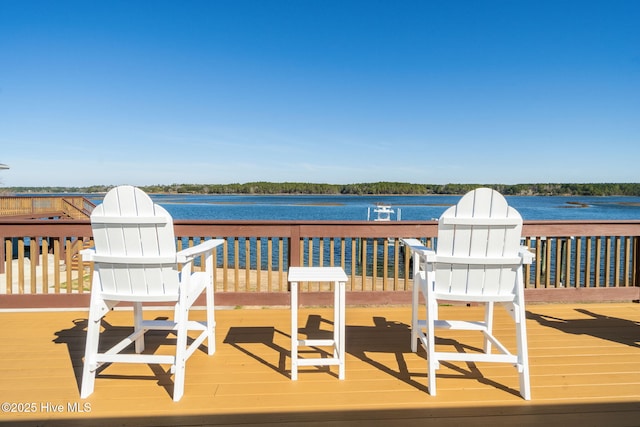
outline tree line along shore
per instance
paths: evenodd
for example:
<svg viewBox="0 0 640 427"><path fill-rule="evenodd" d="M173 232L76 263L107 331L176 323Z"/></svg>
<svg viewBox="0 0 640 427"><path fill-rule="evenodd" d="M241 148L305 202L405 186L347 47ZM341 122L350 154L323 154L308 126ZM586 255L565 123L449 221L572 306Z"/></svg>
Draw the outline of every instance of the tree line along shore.
<svg viewBox="0 0 640 427"><path fill-rule="evenodd" d="M549 183L527 184L420 184L396 182L384 182L345 184L333 184L290 182L248 182L250 183L214 184L179 184L138 186L146 192L154 194L209 194L274 195L278 194L323 195L460 195L479 187L488 187L496 190L505 195L534 196L640 196L640 183ZM7 187L0 189L0 193L104 193L115 186L111 185L94 185L83 187Z"/></svg>

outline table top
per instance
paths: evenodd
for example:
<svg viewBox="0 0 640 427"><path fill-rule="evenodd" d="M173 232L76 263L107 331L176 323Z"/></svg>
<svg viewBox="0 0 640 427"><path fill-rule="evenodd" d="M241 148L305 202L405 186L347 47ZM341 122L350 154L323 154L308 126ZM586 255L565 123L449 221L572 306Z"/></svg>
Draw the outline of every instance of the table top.
<svg viewBox="0 0 640 427"><path fill-rule="evenodd" d="M349 280L342 268L338 267L290 267L288 273L288 282L303 282L310 281L345 282Z"/></svg>

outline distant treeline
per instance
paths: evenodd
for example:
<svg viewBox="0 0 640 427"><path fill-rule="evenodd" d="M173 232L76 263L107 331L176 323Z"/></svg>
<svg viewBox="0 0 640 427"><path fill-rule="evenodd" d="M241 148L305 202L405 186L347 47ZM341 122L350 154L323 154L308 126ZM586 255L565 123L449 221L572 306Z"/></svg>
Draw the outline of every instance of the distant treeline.
<svg viewBox="0 0 640 427"><path fill-rule="evenodd" d="M140 186L143 190L149 193L192 194L254 194L258 195L281 194L364 195L459 195L479 187L491 187L504 195L569 196L640 196L640 183L610 183L564 184L553 183L539 184L517 184L513 185L495 184L419 184L395 182L385 182L346 184L329 184L286 182L277 183L269 182L252 182L240 184L179 184ZM0 188L0 192L13 193L104 193L114 186L95 185L87 187L14 187Z"/></svg>

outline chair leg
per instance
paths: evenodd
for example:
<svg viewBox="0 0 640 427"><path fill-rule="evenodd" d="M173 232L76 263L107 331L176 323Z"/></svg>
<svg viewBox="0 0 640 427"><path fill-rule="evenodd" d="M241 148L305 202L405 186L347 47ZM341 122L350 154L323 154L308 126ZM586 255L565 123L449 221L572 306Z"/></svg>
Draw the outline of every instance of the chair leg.
<svg viewBox="0 0 640 427"><path fill-rule="evenodd" d="M530 400L531 398L529 369L527 335L526 328L526 313L522 304L518 304L517 310L518 310L516 319L518 356L518 363L520 394L526 400Z"/></svg>
<svg viewBox="0 0 640 427"><path fill-rule="evenodd" d="M418 320L420 286L421 282L420 277L420 257L418 253L413 253L412 258L413 289L412 290L412 309L411 332L411 349L413 353L417 352L418 339L420 335L420 328Z"/></svg>
<svg viewBox="0 0 640 427"><path fill-rule="evenodd" d="M185 372L187 343L187 337L188 327L187 329L188 315L187 310L180 306L180 310L176 310L177 317L175 320L177 324L177 331L176 354L173 367L174 373L174 382L173 401L176 402L180 400L184 393Z"/></svg>
<svg viewBox="0 0 640 427"><path fill-rule="evenodd" d="M411 349L413 353L417 352L418 339L419 335L420 328L418 322L419 305L420 283L416 277L417 273L418 275L417 270L414 270L414 274L412 296L412 309L411 332ZM414 267L416 262L420 261L414 257Z"/></svg>
<svg viewBox="0 0 640 427"><path fill-rule="evenodd" d="M94 313L95 309L91 308L89 315L85 351L83 371L81 387L81 398L85 398L92 394L94 390L95 378L97 366L97 362L96 362L99 343L99 337L102 317L96 316Z"/></svg>
<svg viewBox="0 0 640 427"><path fill-rule="evenodd" d="M134 331L137 332L142 328L143 317L142 310L142 303L138 302L133 304L134 320ZM135 340L135 349L136 353L142 353L145 347L144 338L144 333L140 337Z"/></svg>
<svg viewBox="0 0 640 427"><path fill-rule="evenodd" d="M488 334L493 334L492 329L493 329L494 307L494 302L486 302L485 305L485 320L484 318L486 329ZM491 342L485 334L484 343L484 351L486 354L490 354L492 350L491 347Z"/></svg>
<svg viewBox="0 0 640 427"><path fill-rule="evenodd" d="M412 305L412 311L411 334L411 351L415 353L417 350L419 333L418 316L419 308L415 301Z"/></svg>
<svg viewBox="0 0 640 427"><path fill-rule="evenodd" d="M439 361L437 358L435 348L435 321L437 318L437 301L430 301L428 300L426 304L427 306L427 330L426 334L427 346L428 380L428 390L429 394L435 396L436 394L436 371L439 367Z"/></svg>
<svg viewBox="0 0 640 427"><path fill-rule="evenodd" d="M213 355L216 350L216 343L215 330L216 326L215 317L214 292L213 287L213 283L209 283L206 288L206 305L207 325L206 323L207 331L207 343L208 355Z"/></svg>

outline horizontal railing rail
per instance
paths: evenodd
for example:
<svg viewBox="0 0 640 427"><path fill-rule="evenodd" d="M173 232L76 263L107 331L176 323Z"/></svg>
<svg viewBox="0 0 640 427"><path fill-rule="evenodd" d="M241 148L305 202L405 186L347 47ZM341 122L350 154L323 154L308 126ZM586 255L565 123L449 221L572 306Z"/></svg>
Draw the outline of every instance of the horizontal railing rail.
<svg viewBox="0 0 640 427"><path fill-rule="evenodd" d="M175 229L179 248L191 246L204 239L223 238L225 242L216 253L216 291L221 295L243 295L242 302L261 304L260 300L271 301L267 295L286 293L288 266L341 266L350 277L348 289L354 293L378 295L370 302L401 301L390 296L395 293L406 298L411 288L409 249L402 245L401 238L419 238L428 246L435 246L437 237L437 223L433 221L370 222L364 221L258 221L176 220ZM534 264L525 267L525 285L529 300L596 300L639 299L639 281L640 221L627 220L623 221L524 221L523 242L537 255ZM92 246L92 234L89 220L69 220L61 221L0 219L0 295L36 295L87 294L91 288L92 266L81 259L79 250ZM301 293L323 291L325 285L310 283L301 287Z"/></svg>

